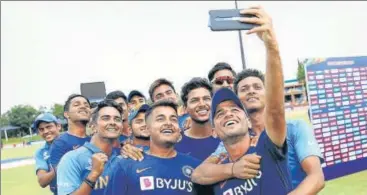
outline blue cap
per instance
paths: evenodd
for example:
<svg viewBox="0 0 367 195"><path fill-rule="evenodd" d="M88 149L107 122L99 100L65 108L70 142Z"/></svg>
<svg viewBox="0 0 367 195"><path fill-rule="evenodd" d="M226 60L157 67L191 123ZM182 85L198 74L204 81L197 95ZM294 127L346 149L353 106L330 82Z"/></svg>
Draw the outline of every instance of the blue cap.
<svg viewBox="0 0 367 195"><path fill-rule="evenodd" d="M145 97L140 91L136 90L132 90L129 94L127 99L129 103L133 97L136 96L143 97L145 100Z"/></svg>
<svg viewBox="0 0 367 195"><path fill-rule="evenodd" d="M237 95L231 90L227 88L221 88L215 93L212 99L211 111L210 116L211 123L214 127L214 117L216 112L217 106L221 103L225 101L232 101L239 107L246 112L246 111L243 105Z"/></svg>
<svg viewBox="0 0 367 195"><path fill-rule="evenodd" d="M137 117L138 113L142 112L146 112L150 107L149 105L145 104L142 105L138 108L140 109L134 110L133 110L129 113L128 120L129 124L131 125L133 119L135 119Z"/></svg>
<svg viewBox="0 0 367 195"><path fill-rule="evenodd" d="M39 115L38 115L34 121L32 125L32 128L37 129L39 125L41 122L45 122L49 123L52 122L59 123L59 121L53 114L49 113L43 113Z"/></svg>

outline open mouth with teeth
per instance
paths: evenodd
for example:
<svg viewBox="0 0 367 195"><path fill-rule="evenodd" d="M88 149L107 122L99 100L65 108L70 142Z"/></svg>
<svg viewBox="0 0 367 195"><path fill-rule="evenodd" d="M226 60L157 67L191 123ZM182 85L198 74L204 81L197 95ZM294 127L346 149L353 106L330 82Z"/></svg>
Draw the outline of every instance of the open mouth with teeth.
<svg viewBox="0 0 367 195"><path fill-rule="evenodd" d="M206 115L210 112L209 111L208 109L201 109L195 112L198 114L201 115Z"/></svg>
<svg viewBox="0 0 367 195"><path fill-rule="evenodd" d="M119 130L115 128L107 128L107 131L110 132L114 133L119 132Z"/></svg>
<svg viewBox="0 0 367 195"><path fill-rule="evenodd" d="M230 120L224 123L224 127L227 127L237 124L237 121L233 120Z"/></svg>
<svg viewBox="0 0 367 195"><path fill-rule="evenodd" d="M175 132L171 129L165 129L161 131L162 134L169 135L173 134Z"/></svg>
<svg viewBox="0 0 367 195"><path fill-rule="evenodd" d="M84 110L82 110L78 112L79 114L88 115L88 112Z"/></svg>
<svg viewBox="0 0 367 195"><path fill-rule="evenodd" d="M247 101L250 102L254 102L259 100L259 98L255 97L251 97L247 98Z"/></svg>

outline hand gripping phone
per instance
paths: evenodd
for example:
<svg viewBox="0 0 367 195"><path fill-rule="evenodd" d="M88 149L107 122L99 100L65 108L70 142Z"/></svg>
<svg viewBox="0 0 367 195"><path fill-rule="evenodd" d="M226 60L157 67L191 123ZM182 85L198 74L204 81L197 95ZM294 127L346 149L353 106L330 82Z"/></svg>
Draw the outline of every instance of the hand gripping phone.
<svg viewBox="0 0 367 195"><path fill-rule="evenodd" d="M240 22L239 19L242 17L257 17L253 15L244 14L240 14L240 9L223 9L221 10L210 10L209 13L209 26L212 31L228 31L245 30L249 30L259 25L255 24L247 23Z"/></svg>

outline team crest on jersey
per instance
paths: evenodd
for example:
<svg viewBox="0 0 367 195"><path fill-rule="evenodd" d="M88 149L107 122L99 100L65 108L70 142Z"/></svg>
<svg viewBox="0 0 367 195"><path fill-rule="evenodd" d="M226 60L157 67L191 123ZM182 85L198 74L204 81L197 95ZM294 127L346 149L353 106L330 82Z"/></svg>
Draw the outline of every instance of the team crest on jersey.
<svg viewBox="0 0 367 195"><path fill-rule="evenodd" d="M88 166L85 168L90 171L91 171L92 167L92 159L88 159Z"/></svg>
<svg viewBox="0 0 367 195"><path fill-rule="evenodd" d="M183 166L182 171L185 176L189 178L191 178L191 176L193 172L193 168L187 165L185 166Z"/></svg>

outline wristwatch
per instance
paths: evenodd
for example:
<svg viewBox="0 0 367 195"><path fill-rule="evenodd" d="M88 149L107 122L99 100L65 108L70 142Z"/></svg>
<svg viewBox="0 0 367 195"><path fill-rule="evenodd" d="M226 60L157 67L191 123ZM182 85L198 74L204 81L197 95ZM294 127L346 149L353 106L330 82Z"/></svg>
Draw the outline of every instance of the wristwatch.
<svg viewBox="0 0 367 195"><path fill-rule="evenodd" d="M85 177L84 182L89 185L93 190L95 187L96 182L94 182L90 181L87 177L86 179Z"/></svg>

